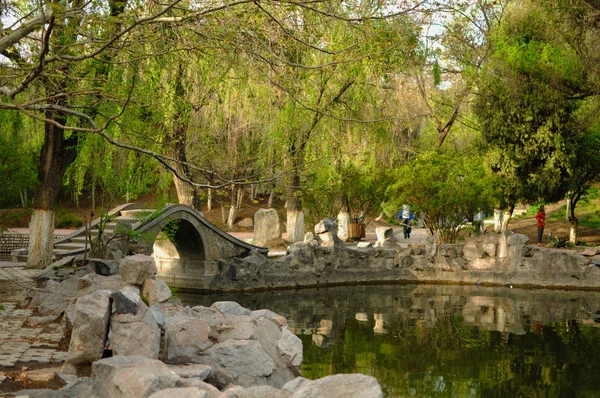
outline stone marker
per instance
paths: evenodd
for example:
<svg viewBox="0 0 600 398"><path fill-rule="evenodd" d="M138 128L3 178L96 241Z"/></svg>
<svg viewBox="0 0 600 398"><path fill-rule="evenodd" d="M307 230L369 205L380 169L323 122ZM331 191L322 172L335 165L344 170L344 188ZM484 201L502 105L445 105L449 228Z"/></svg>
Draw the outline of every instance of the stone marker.
<svg viewBox="0 0 600 398"><path fill-rule="evenodd" d="M257 246L264 246L270 241L276 239L280 239L282 235L281 230L278 213L275 209L259 209L254 215L254 235L253 244Z"/></svg>

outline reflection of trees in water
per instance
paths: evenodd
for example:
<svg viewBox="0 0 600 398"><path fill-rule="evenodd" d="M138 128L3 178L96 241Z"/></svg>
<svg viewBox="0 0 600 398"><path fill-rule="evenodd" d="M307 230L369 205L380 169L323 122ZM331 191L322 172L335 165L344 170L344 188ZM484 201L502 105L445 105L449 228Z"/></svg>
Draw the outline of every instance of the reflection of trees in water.
<svg viewBox="0 0 600 398"><path fill-rule="evenodd" d="M411 395L430 396L571 396L578 392L600 391L600 329L593 320L600 306L600 294L588 292L533 291L452 286L354 286L339 288L262 293L249 295L230 295L204 298L206 306L216 300L234 300L251 309L268 308L289 318L290 327L300 336L304 345L303 376L316 379L334 373L360 372L378 377L387 396Z"/></svg>

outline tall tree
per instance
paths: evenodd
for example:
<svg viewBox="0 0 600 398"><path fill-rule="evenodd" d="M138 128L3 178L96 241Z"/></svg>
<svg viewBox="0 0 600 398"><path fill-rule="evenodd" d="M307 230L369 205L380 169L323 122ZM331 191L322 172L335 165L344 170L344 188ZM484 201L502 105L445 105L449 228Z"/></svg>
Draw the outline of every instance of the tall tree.
<svg viewBox="0 0 600 398"><path fill-rule="evenodd" d="M493 170L502 176L499 188L503 193L503 199L510 210L503 225L505 230L516 201L534 202L542 200L552 202L564 196L565 184L569 177L570 161L585 130L577 118L582 99L590 95L588 73L573 47L561 40L548 17L540 7L525 1L519 6L511 9L511 17L494 35L494 53L479 87L479 96L476 103L476 109L483 131L483 136L490 146L489 163Z"/></svg>

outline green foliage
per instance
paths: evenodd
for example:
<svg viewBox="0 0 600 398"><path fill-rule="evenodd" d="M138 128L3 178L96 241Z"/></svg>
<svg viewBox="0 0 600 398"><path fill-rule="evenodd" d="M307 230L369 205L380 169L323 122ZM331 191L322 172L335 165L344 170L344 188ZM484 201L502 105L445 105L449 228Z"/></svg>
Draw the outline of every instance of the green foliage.
<svg viewBox="0 0 600 398"><path fill-rule="evenodd" d="M309 224L313 225L326 217L335 217L343 206L342 202L347 203L351 217L362 217L362 222L367 224L380 213L380 206L385 196L385 190L392 180L390 175L385 169L377 169L373 166L349 163L345 166L336 169L327 167L325 163L316 171L308 175L307 179L312 183L302 190L303 207L306 211L306 218Z"/></svg>
<svg viewBox="0 0 600 398"><path fill-rule="evenodd" d="M399 168L396 172L396 179L387 190L385 208L387 214L396 214L403 204L408 204L417 218L423 218L425 225L435 237L438 243L452 243L458 239L460 230L464 227L466 221L472 219L473 215L480 211L487 211L492 207L493 179L486 174L482 162L478 157L470 157L460 153L447 154L436 152L429 152L417 156L414 161Z"/></svg>
<svg viewBox="0 0 600 398"><path fill-rule="evenodd" d="M546 244L547 247L556 248L564 248L568 246L568 242L564 240L561 240L558 236L554 236L551 240L549 240Z"/></svg>
<svg viewBox="0 0 600 398"><path fill-rule="evenodd" d="M4 110L0 110L0 152L0 208L13 207L21 204L28 205L28 203L22 203L22 195L31 196L35 188L36 182L36 166L35 162L36 140L32 139L29 143L23 136L27 130L34 130L34 124L23 120L24 116L17 113Z"/></svg>
<svg viewBox="0 0 600 398"><path fill-rule="evenodd" d="M5 308L4 304L1 304L0 302L0 311L4 311L5 309Z"/></svg>
<svg viewBox="0 0 600 398"><path fill-rule="evenodd" d="M599 229L600 231L600 215L597 211L596 213L592 213L586 214L580 217L579 221L579 225L591 228Z"/></svg>
<svg viewBox="0 0 600 398"><path fill-rule="evenodd" d="M63 208L57 212L56 216L55 225L56 228L80 228L83 224L82 220L74 214L66 212Z"/></svg>
<svg viewBox="0 0 600 398"><path fill-rule="evenodd" d="M580 137L585 133L577 116L581 103L577 98L579 93L585 89L587 83L585 70L573 49L558 37L547 20L547 16L532 5L528 4L519 8L494 36L494 53L483 74L479 88L480 95L476 100L475 109L480 121L484 137L490 148L488 163L492 170L502 177L499 187L502 191L504 204L513 204L517 201L536 202L543 200L553 202L564 197L573 159Z"/></svg>

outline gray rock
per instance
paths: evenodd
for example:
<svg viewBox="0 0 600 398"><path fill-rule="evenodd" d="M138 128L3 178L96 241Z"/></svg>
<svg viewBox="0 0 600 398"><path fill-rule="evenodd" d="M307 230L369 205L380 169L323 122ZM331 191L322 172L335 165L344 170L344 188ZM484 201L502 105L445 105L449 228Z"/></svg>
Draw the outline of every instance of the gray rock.
<svg viewBox="0 0 600 398"><path fill-rule="evenodd" d="M463 256L469 261L476 259L482 258L484 257L486 252L483 249L480 244L475 243L477 242L469 241L463 248Z"/></svg>
<svg viewBox="0 0 600 398"><path fill-rule="evenodd" d="M169 388L177 387L180 383L180 377L171 371L163 362L140 356L114 356L93 362L92 373L93 385L92 392L94 397L128 398L149 396L155 392Z"/></svg>
<svg viewBox="0 0 600 398"><path fill-rule="evenodd" d="M321 247L332 247L338 249L342 249L345 247L343 242L339 238L335 232L336 231L329 231L322 233L318 234L319 239Z"/></svg>
<svg viewBox="0 0 600 398"><path fill-rule="evenodd" d="M197 358L204 350L213 345L209 338L210 327L207 321L203 319L191 317L168 317L165 323L165 343L166 351L164 360L171 363L186 363L191 361L195 362Z"/></svg>
<svg viewBox="0 0 600 398"><path fill-rule="evenodd" d="M507 237L507 245L511 246L512 245L523 245L528 243L529 239L530 238L526 235L522 234L514 234Z"/></svg>
<svg viewBox="0 0 600 398"><path fill-rule="evenodd" d="M377 243L382 244L385 240L394 239L393 229L389 227L377 227L376 230Z"/></svg>
<svg viewBox="0 0 600 398"><path fill-rule="evenodd" d="M316 380L307 380L298 384L296 388L292 391L292 398L318 398L322 397L333 398L381 398L383 395L380 385L374 377L368 376L361 374L339 374L337 375L329 376Z"/></svg>
<svg viewBox="0 0 600 398"><path fill-rule="evenodd" d="M287 319L284 317L270 310L266 309L262 309L258 310L252 311L250 315L255 318L265 317L266 318L271 320L276 323L279 327L282 327L287 326Z"/></svg>
<svg viewBox="0 0 600 398"><path fill-rule="evenodd" d="M247 264L258 271L267 267L267 258L256 250L252 250L250 255L242 259L247 263Z"/></svg>
<svg viewBox="0 0 600 398"><path fill-rule="evenodd" d="M270 241L276 239L280 239L282 235L278 212L274 209L259 209L254 215L254 233L253 244L257 246L265 246Z"/></svg>
<svg viewBox="0 0 600 398"><path fill-rule="evenodd" d="M205 364L189 363L178 365L168 365L168 368L183 379L193 378L196 379L204 380L208 377L212 370L210 366Z"/></svg>
<svg viewBox="0 0 600 398"><path fill-rule="evenodd" d="M212 304L211 308L213 308L219 311L225 315L250 315L251 311L243 307L236 302L230 301L219 301Z"/></svg>
<svg viewBox="0 0 600 398"><path fill-rule="evenodd" d="M337 227L336 220L333 218L326 218L317 223L314 228L314 232L318 235L329 232L333 233L337 235Z"/></svg>
<svg viewBox="0 0 600 398"><path fill-rule="evenodd" d="M253 227L254 223L252 218L245 218L238 222L238 226L245 228L248 228Z"/></svg>
<svg viewBox="0 0 600 398"><path fill-rule="evenodd" d="M257 386L245 388L238 386L234 386L224 391L218 398L288 398L292 395L287 391L280 390L270 386Z"/></svg>
<svg viewBox="0 0 600 398"><path fill-rule="evenodd" d="M128 283L136 285L142 285L145 280L154 278L157 272L156 264L153 257L141 254L136 254L136 255L125 257L119 261L119 269L122 280Z"/></svg>
<svg viewBox="0 0 600 398"><path fill-rule="evenodd" d="M302 341L294 334L289 331L287 327L283 327L281 334L277 344L279 349L292 365L299 368L301 366L303 358L303 348Z"/></svg>
<svg viewBox="0 0 600 398"><path fill-rule="evenodd" d="M115 308L115 312L118 314L137 314L140 303L140 290L135 287L129 286L124 288L117 292L112 293L110 297L112 297Z"/></svg>
<svg viewBox="0 0 600 398"><path fill-rule="evenodd" d="M234 383L244 387L267 384L266 377L272 374L275 369L275 364L272 359L261 346L260 342L253 340L245 340L239 341L233 340L229 340L222 343L219 343L206 350L204 355L200 358L199 362L205 363L211 366L215 372L229 376Z"/></svg>
<svg viewBox="0 0 600 398"><path fill-rule="evenodd" d="M357 248L368 248L373 246L372 242L366 242L362 241L357 243Z"/></svg>
<svg viewBox="0 0 600 398"><path fill-rule="evenodd" d="M207 394L204 390L197 387L184 387L180 388L170 388L166 389L156 392L149 396L149 398L207 398Z"/></svg>
<svg viewBox="0 0 600 398"><path fill-rule="evenodd" d="M202 380L198 378L187 378L181 380L182 387L195 387L205 391L207 395L207 398L217 398L221 393L221 391L211 384L207 383ZM175 398L177 397L172 397Z"/></svg>
<svg viewBox="0 0 600 398"><path fill-rule="evenodd" d="M99 290L91 294L78 299L75 306L75 310L72 333L69 348L69 354L62 371L65 373L75 373L75 366L89 364L100 359L103 355L107 333L110 316L110 296L111 292L107 290Z"/></svg>
<svg viewBox="0 0 600 398"><path fill-rule="evenodd" d="M163 329L165 324L165 318L160 306L156 305L152 305L148 310L144 316L142 321L148 324L155 323L159 328Z"/></svg>
<svg viewBox="0 0 600 398"><path fill-rule="evenodd" d="M138 355L153 359L158 359L159 355L161 338L161 332L157 325L153 327L143 322L133 322L123 323L114 321L111 323L110 342L110 347L115 355L121 355L125 356Z"/></svg>
<svg viewBox="0 0 600 398"><path fill-rule="evenodd" d="M147 279L143 284L142 291L142 296L147 302L149 306L163 302L164 302L170 299L172 295L171 290L164 280Z"/></svg>
<svg viewBox="0 0 600 398"><path fill-rule="evenodd" d="M591 257L600 254L600 246L596 246L598 247L593 247L587 248L581 252L581 255Z"/></svg>
<svg viewBox="0 0 600 398"><path fill-rule="evenodd" d="M58 390L45 389L23 390L17 392L17 397L42 398L87 398L91 396L92 379L87 377L79 378L68 384Z"/></svg>
<svg viewBox="0 0 600 398"><path fill-rule="evenodd" d="M109 260L99 259L94 258L89 260L88 266L97 274L105 276L116 275L119 271L119 265L118 261L113 260Z"/></svg>

